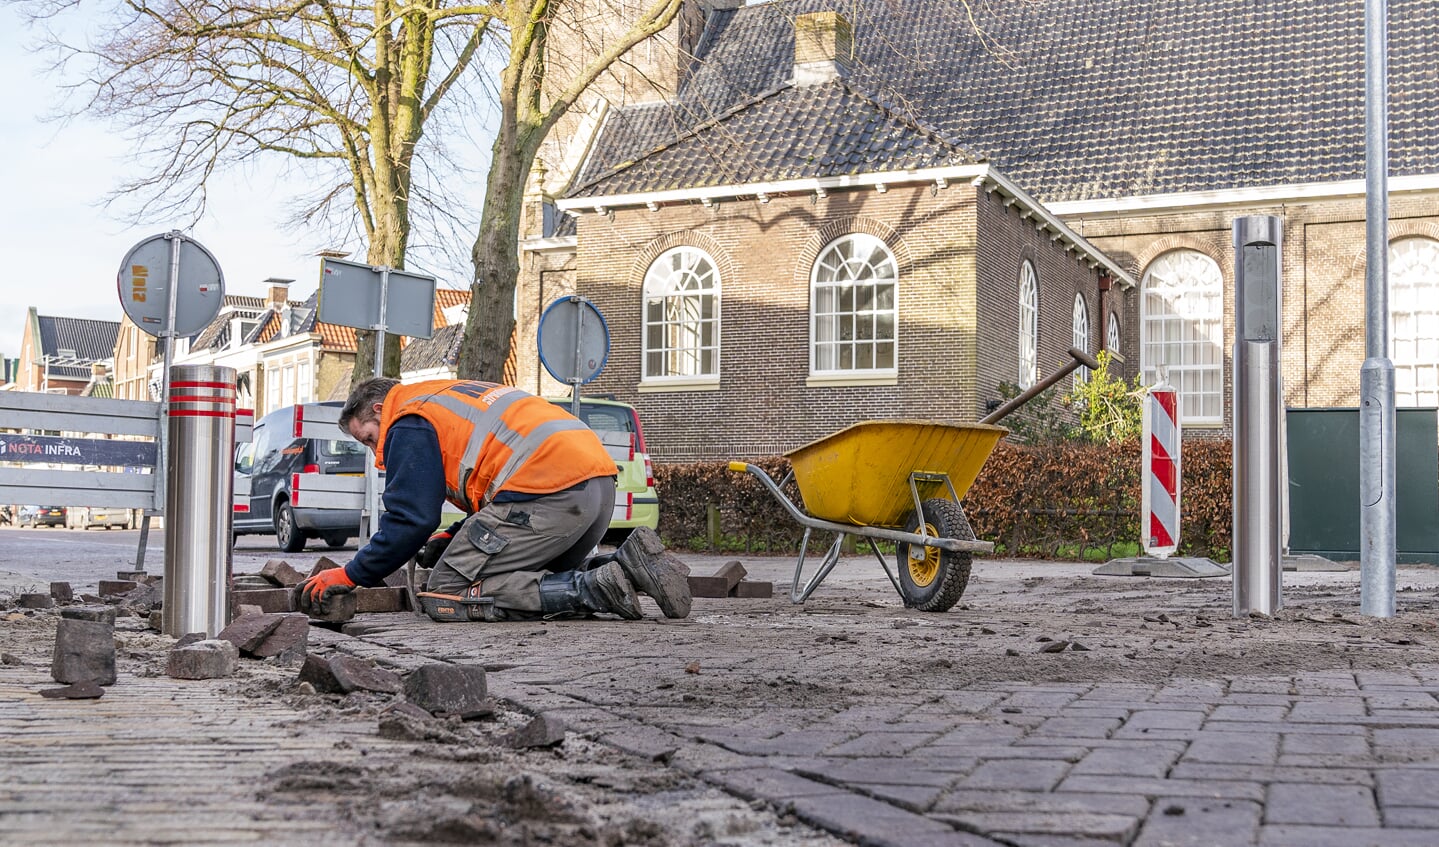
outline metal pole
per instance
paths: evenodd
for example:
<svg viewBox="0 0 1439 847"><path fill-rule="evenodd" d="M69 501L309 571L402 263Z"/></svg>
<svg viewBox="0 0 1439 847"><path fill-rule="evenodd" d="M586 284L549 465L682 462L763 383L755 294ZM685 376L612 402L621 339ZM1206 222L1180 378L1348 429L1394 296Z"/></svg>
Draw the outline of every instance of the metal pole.
<svg viewBox="0 0 1439 847"><path fill-rule="evenodd" d="M586 309L584 307L587 302L584 298L577 296L571 298L576 304L577 321L575 337L576 345L574 367L574 374L569 381L572 389L572 404L571 412L574 417L579 418L581 413L581 406L580 389L582 381L579 375L584 372L583 367L584 326Z"/></svg>
<svg viewBox="0 0 1439 847"><path fill-rule="evenodd" d="M162 381L159 408L157 459L154 503L157 508L166 502L166 469L169 454L168 427L165 417L170 394L171 376L176 334L174 330L176 321L179 280L180 249L185 236L177 230L172 230L164 236L170 243L170 255L168 272L166 321L159 335L165 345L162 368Z"/></svg>
<svg viewBox="0 0 1439 847"><path fill-rule="evenodd" d="M1282 571L1281 512L1281 448L1282 402L1279 382L1282 336L1282 223L1274 216L1248 216L1234 220L1236 341L1234 351L1233 419L1233 599L1233 613L1237 617L1253 612L1271 615L1282 605L1280 575Z"/></svg>
<svg viewBox="0 0 1439 847"><path fill-rule="evenodd" d="M1360 376L1361 613L1378 617L1391 617L1395 614L1396 512L1394 368L1390 357L1387 257L1387 0L1365 0L1366 125L1366 356Z"/></svg>
<svg viewBox="0 0 1439 847"><path fill-rule="evenodd" d="M374 372L375 377L384 377L384 357L387 316L388 287L390 268L386 266L375 267L380 276L379 322L372 328L376 333ZM363 522L362 541L367 542L376 533L379 507L378 482L378 472L372 461L366 464L365 483L365 513Z"/></svg>
<svg viewBox="0 0 1439 847"><path fill-rule="evenodd" d="M214 637L228 622L227 592L231 560L235 393L235 369L226 367L203 365L178 365L167 398L171 454L166 470L169 480L165 508L165 531L163 632L176 638L196 631Z"/></svg>

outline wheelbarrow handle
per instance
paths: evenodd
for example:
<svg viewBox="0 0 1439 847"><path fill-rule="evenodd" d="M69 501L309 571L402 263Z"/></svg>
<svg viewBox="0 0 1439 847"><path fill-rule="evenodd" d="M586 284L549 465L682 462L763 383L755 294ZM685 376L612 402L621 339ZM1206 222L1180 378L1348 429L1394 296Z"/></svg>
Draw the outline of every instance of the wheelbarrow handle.
<svg viewBox="0 0 1439 847"><path fill-rule="evenodd" d="M1100 366L1096 358L1084 351L1072 347L1067 351L1071 359L1058 369L1019 395L1008 401L978 422L982 424L995 424L1081 366L1085 366L1096 371Z"/></svg>

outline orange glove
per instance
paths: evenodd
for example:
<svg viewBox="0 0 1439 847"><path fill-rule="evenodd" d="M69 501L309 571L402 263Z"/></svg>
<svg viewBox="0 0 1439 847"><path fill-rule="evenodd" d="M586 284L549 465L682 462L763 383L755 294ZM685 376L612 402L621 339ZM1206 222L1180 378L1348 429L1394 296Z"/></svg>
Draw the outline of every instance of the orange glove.
<svg viewBox="0 0 1439 847"><path fill-rule="evenodd" d="M332 597L351 591L357 586L348 576L343 566L324 570L308 579L300 588L298 605L300 610L309 614L324 614L325 603Z"/></svg>

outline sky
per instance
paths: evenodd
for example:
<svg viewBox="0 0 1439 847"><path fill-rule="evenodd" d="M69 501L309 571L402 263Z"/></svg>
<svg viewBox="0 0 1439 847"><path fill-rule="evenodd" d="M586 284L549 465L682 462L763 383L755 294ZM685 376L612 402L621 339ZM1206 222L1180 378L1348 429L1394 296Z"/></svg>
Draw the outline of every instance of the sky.
<svg viewBox="0 0 1439 847"><path fill-rule="evenodd" d="M9 81L0 88L0 181L6 201L0 204L0 252L8 269L0 283L0 357L18 357L28 309L34 306L41 315L119 320L123 315L116 287L117 271L126 253L141 240L178 228L207 248L220 264L227 294L264 296L268 277L295 279L290 289L292 299L307 298L318 286L321 250L335 248L318 228L309 232L285 226L294 197L287 194L276 170L261 166L248 173L225 175L211 183L207 215L191 228L185 220L157 219L137 223L103 206L104 197L138 172L126 161L131 152L125 139L105 124L79 118L64 125L43 120L59 100L61 80L45 74L45 58L27 50L35 39L10 4L0 4L0 78ZM453 281L441 280L441 286L455 287Z"/></svg>

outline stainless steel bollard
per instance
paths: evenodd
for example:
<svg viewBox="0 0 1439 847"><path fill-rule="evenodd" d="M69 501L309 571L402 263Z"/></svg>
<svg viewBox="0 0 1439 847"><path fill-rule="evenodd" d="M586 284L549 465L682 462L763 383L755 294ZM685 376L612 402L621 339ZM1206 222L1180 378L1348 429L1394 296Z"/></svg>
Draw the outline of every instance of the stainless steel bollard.
<svg viewBox="0 0 1439 847"><path fill-rule="evenodd" d="M1243 616L1252 611L1271 616L1281 605L1280 579L1282 563L1280 498L1281 468L1277 384L1279 345L1271 341L1238 341L1235 351L1233 498L1234 507L1232 548L1234 616Z"/></svg>
<svg viewBox="0 0 1439 847"><path fill-rule="evenodd" d="M228 623L228 586L232 552L233 462L235 431L236 372L233 368L202 365L186 365L173 367L167 408L169 451L166 473L163 633L177 637L196 631L214 637Z"/></svg>
<svg viewBox="0 0 1439 847"><path fill-rule="evenodd" d="M1282 539L1281 487L1285 484L1281 457L1283 412L1280 372L1282 333L1281 282L1282 223L1274 216L1247 216L1233 221L1236 282L1233 408L1233 528L1232 547L1233 613L1237 617L1253 612L1271 614L1281 606Z"/></svg>

